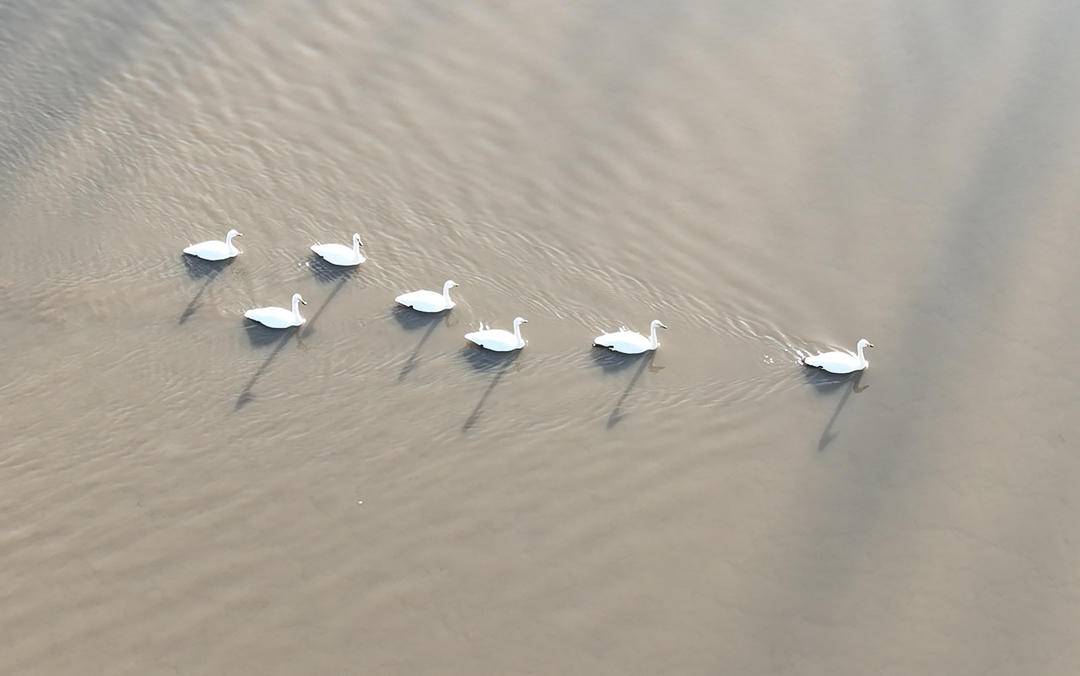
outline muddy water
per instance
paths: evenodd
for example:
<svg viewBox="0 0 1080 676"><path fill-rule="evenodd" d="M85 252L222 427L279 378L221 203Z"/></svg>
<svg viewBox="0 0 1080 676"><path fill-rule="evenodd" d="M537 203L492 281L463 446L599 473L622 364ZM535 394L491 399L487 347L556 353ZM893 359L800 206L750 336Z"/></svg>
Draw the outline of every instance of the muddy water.
<svg viewBox="0 0 1080 676"><path fill-rule="evenodd" d="M0 428L0 630L3 673L1059 674L1079 664L1080 564L1077 341L1080 184L1080 7L1064 2L677 2L500 3L70 0L0 2ZM799 353L849 345L865 335L877 344L861 379L816 377L797 366ZM591 336L624 323L643 331L654 317L671 326L654 356L621 360L589 348ZM462 335L482 321L502 327L525 315L526 350L502 359L466 348ZM395 294L459 281L459 304L447 317L423 318L393 309ZM246 307L285 304L296 290L310 301L303 330L277 333L244 324ZM351 273L320 267L306 249L314 241L344 241L359 231L370 261ZM241 230L243 255L223 266L182 259L180 248L232 228Z"/></svg>

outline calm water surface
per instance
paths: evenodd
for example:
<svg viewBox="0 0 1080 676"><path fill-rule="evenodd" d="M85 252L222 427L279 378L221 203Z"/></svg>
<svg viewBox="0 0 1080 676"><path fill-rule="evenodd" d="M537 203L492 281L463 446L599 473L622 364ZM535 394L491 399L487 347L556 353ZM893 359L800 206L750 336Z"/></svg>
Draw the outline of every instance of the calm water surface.
<svg viewBox="0 0 1080 676"><path fill-rule="evenodd" d="M1080 371L1074 363L1080 320L1080 4L1058 0L1028 1L440 3L361 0L0 0L0 426L0 671L5 673L726 674L1065 674L1080 665ZM868 373L846 381L802 372L800 352L852 345L864 335L877 343ZM623 360L589 349L591 336L623 323L642 330L656 317L670 325L655 356ZM482 321L504 327L523 314L529 348L509 359L467 350L461 335ZM449 276L461 282L458 307L446 317L422 318L392 308L397 292L438 286ZM309 299L305 329L277 334L244 324L244 308L285 304L295 290ZM356 271L330 271L308 258L313 241L344 241L358 230L370 261ZM242 256L226 266L182 259L180 248L232 228L243 231Z"/></svg>

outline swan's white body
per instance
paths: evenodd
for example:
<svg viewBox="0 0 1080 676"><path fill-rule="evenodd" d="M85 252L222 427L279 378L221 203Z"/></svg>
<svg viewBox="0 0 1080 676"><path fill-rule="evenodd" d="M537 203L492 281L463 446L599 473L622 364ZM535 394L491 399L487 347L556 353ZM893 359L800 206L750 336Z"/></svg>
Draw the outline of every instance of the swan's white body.
<svg viewBox="0 0 1080 676"><path fill-rule="evenodd" d="M233 243L234 238L243 235L234 229L230 229L224 241L210 240L191 245L185 248L183 252L206 260L217 261L235 257L241 252Z"/></svg>
<svg viewBox="0 0 1080 676"><path fill-rule="evenodd" d="M312 251L331 264L342 266L354 266L363 263L366 259L360 252L362 244L359 234L354 234L352 248L339 244L315 244L310 247Z"/></svg>
<svg viewBox="0 0 1080 676"><path fill-rule="evenodd" d="M447 280L444 285L442 294L428 290L415 291L399 295L395 300L399 304L421 312L436 313L453 308L455 304L450 296L450 289L459 285L451 280Z"/></svg>
<svg viewBox="0 0 1080 676"><path fill-rule="evenodd" d="M859 340L857 344L857 354L840 351L833 351L803 358L803 364L812 367L820 368L826 371L837 374L846 374L866 369L869 363L864 354L864 348L874 346L870 341L864 338Z"/></svg>
<svg viewBox="0 0 1080 676"><path fill-rule="evenodd" d="M307 320L300 315L299 304L307 304L298 292L292 296L292 311L279 307L266 307L251 309L244 313L245 317L271 328L280 329L303 325Z"/></svg>
<svg viewBox="0 0 1080 676"><path fill-rule="evenodd" d="M652 320L650 327L650 336L646 337L639 333L623 328L616 332L607 333L597 337L593 342L594 346L601 346L620 353L629 354L638 354L656 349L659 345L657 338L657 328L668 328L659 320Z"/></svg>
<svg viewBox="0 0 1080 676"><path fill-rule="evenodd" d="M524 347L527 342L522 338L520 328L522 323L528 323L524 318L516 317L513 323L514 329L512 333L506 330L485 328L482 323L479 331L465 334L465 339L477 345L493 351L506 352L520 349Z"/></svg>

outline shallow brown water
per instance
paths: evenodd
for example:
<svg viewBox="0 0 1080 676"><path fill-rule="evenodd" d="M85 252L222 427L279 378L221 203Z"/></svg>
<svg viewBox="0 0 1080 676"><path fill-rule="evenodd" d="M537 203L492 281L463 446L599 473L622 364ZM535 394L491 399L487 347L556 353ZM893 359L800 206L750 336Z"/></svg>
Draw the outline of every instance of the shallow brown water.
<svg viewBox="0 0 1080 676"><path fill-rule="evenodd" d="M0 0L0 339L0 515L0 673L722 674L1069 674L1080 664L1080 519L1078 439L1080 294L1080 4L1060 1L438 3L366 1ZM870 370L857 381L816 377L797 366L799 352L852 344L863 335L875 341ZM623 360L589 349L590 337L624 322L642 330L657 316L670 326L655 357ZM513 359L467 350L461 336L482 320L502 327L524 314L529 347ZM425 321L391 307L397 292L439 286L447 276L461 282L458 307L446 318ZM244 308L285 302L297 290L310 301L303 331L276 334L244 325ZM313 265L306 248L315 241L344 241L359 230L370 262L348 275ZM245 234L240 258L223 267L182 260L181 247L236 226Z"/></svg>

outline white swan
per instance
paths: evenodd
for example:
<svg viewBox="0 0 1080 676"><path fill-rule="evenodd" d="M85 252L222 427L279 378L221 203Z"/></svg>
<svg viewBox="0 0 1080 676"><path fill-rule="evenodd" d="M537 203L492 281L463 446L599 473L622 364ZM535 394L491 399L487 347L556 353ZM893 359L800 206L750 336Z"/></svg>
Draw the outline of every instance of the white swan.
<svg viewBox="0 0 1080 676"><path fill-rule="evenodd" d="M316 244L309 247L312 251L331 264L342 266L354 266L363 263L366 259L360 252L360 248L363 246L359 234L355 233L352 239L352 248L339 244Z"/></svg>
<svg viewBox="0 0 1080 676"><path fill-rule="evenodd" d="M650 337L647 338L639 333L631 331L622 326L619 331L598 336L593 342L594 346L600 346L608 348L614 351L626 354L637 354L656 349L659 345L657 338L657 328L667 329L667 326L657 319L652 321L650 325Z"/></svg>
<svg viewBox="0 0 1080 676"><path fill-rule="evenodd" d="M271 328L280 329L303 325L307 320L300 315L299 304L307 304L298 292L292 295L292 311L279 307L262 307L249 310L244 313L245 317Z"/></svg>
<svg viewBox="0 0 1080 676"><path fill-rule="evenodd" d="M507 352L523 348L527 344L521 335L520 325L529 322L525 319L517 316L513 323L514 329L513 333L499 329L490 329L481 324L479 331L465 334L465 339L487 349L500 352Z"/></svg>
<svg viewBox="0 0 1080 676"><path fill-rule="evenodd" d="M804 365L823 369L829 372L837 374L846 374L866 369L870 363L864 356L864 348L875 346L868 340L864 338L857 342L857 355L841 351L833 351L806 357L801 361Z"/></svg>
<svg viewBox="0 0 1080 676"><path fill-rule="evenodd" d="M450 296L450 289L459 286L455 281L447 280L444 284L442 294L428 290L415 291L399 295L394 300L399 304L425 313L436 313L452 308L456 305Z"/></svg>
<svg viewBox="0 0 1080 676"><path fill-rule="evenodd" d="M183 252L206 260L217 261L235 257L241 252L233 243L233 238L243 236L235 229L230 229L224 241L210 240L191 245L185 248Z"/></svg>

